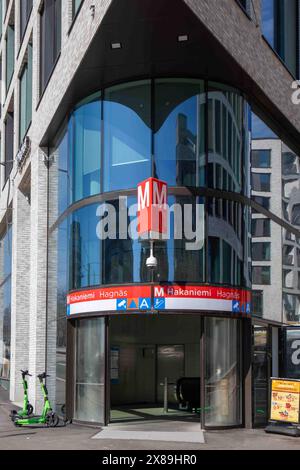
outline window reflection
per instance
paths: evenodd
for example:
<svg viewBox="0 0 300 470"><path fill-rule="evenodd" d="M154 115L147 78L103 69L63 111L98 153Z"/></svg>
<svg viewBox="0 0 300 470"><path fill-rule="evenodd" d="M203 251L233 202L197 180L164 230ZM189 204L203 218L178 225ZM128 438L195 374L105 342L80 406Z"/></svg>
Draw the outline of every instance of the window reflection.
<svg viewBox="0 0 300 470"><path fill-rule="evenodd" d="M237 92L233 91L227 87L223 87L217 84L209 83L208 104L208 160L209 164L208 169L208 182L211 187L228 191L241 192L243 166L242 161L243 139L245 135L243 131L243 99Z"/></svg>
<svg viewBox="0 0 300 470"><path fill-rule="evenodd" d="M140 182L151 175L151 86L150 81L145 81L141 82L136 82L107 89L105 91L103 107L104 117L104 191L110 191L130 188L134 187Z"/></svg>
<svg viewBox="0 0 300 470"><path fill-rule="evenodd" d="M101 245L97 236L97 224L98 220L96 214L98 205L94 204L83 208L73 213L70 222L70 254L71 288L75 289L90 286L101 284Z"/></svg>
<svg viewBox="0 0 300 470"><path fill-rule="evenodd" d="M204 82L197 80L168 79L168 80L155 80L155 134L154 139L155 169L155 176L166 181L170 185L205 186L204 174L205 160L205 103Z"/></svg>
<svg viewBox="0 0 300 470"><path fill-rule="evenodd" d="M242 284L249 285L248 274L247 248L248 242L243 247L243 227L247 238L250 234L249 230L246 226L245 219L243 219L243 213L242 206L238 203L233 201L217 199L213 198L208 200L208 229L209 239L208 248L209 270L209 282L214 283L238 286Z"/></svg>
<svg viewBox="0 0 300 470"><path fill-rule="evenodd" d="M74 160L73 171L73 202L89 196L100 193L100 176L101 154L101 106L99 97L87 103L79 106L75 111L73 115L73 156Z"/></svg>

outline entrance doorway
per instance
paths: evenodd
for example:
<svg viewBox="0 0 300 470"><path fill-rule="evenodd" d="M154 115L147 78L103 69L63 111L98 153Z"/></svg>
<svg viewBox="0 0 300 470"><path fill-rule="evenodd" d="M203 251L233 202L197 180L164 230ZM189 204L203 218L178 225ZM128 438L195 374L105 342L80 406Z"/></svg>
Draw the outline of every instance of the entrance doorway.
<svg viewBox="0 0 300 470"><path fill-rule="evenodd" d="M200 422L200 350L201 320L199 316L185 315L172 315L158 316L135 315L128 317L111 317L109 325L110 357L110 420L114 422L154 419L170 419L196 421Z"/></svg>

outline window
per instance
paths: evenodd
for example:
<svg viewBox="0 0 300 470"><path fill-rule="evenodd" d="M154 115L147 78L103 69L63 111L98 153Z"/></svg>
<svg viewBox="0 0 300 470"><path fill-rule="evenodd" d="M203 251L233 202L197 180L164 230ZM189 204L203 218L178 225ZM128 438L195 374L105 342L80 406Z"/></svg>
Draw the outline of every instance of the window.
<svg viewBox="0 0 300 470"><path fill-rule="evenodd" d="M252 291L252 311L253 315L263 318L263 291Z"/></svg>
<svg viewBox="0 0 300 470"><path fill-rule="evenodd" d="M14 66L15 44L15 37L14 26L9 24L8 27L7 31L6 44L6 90L8 90L14 71Z"/></svg>
<svg viewBox="0 0 300 470"><path fill-rule="evenodd" d="M271 168L271 150L253 150L251 156L252 161L251 162L253 168Z"/></svg>
<svg viewBox="0 0 300 470"><path fill-rule="evenodd" d="M40 91L43 92L47 84L61 49L61 0L48 0L43 2L43 7L41 13L40 52L41 56L40 61Z"/></svg>
<svg viewBox="0 0 300 470"><path fill-rule="evenodd" d="M150 94L151 90L150 81L142 81L110 88L105 91L103 107L104 119L104 191L108 191L131 188L151 175L151 103Z"/></svg>
<svg viewBox="0 0 300 470"><path fill-rule="evenodd" d="M31 12L33 4L33 0L20 0L20 37L21 41L22 41L27 25Z"/></svg>
<svg viewBox="0 0 300 470"><path fill-rule="evenodd" d="M292 322L292 323L300 321L300 297L299 295L295 295L284 293L283 294L283 321L286 322Z"/></svg>
<svg viewBox="0 0 300 470"><path fill-rule="evenodd" d="M236 192L241 192L241 186L243 167L242 149L243 138L247 133L243 133L243 98L238 92L231 88L211 82L209 83L208 104L208 148L209 152L208 159L209 163L220 162L223 169L223 179L221 189L226 190L232 190ZM228 184L229 179L231 183L231 188ZM207 182L211 184L212 180Z"/></svg>
<svg viewBox="0 0 300 470"><path fill-rule="evenodd" d="M271 176L270 174L256 173L252 173L252 189L253 191L264 192L270 192L271 188Z"/></svg>
<svg viewBox="0 0 300 470"><path fill-rule="evenodd" d="M163 79L155 81L155 128L154 143L155 165L155 176L166 181L170 186L204 186L205 182L205 100L204 82L198 80Z"/></svg>
<svg viewBox="0 0 300 470"><path fill-rule="evenodd" d="M252 235L254 238L257 237L270 237L271 233L270 226L270 220L268 219L253 219L252 222Z"/></svg>
<svg viewBox="0 0 300 470"><path fill-rule="evenodd" d="M13 112L9 113L8 112L5 122L5 182L6 182L12 170L13 166L14 144L13 140L14 136L14 116Z"/></svg>
<svg viewBox="0 0 300 470"><path fill-rule="evenodd" d="M100 193L100 177L101 155L101 107L99 95L89 101L79 106L75 111L73 115L73 150L73 202Z"/></svg>
<svg viewBox="0 0 300 470"><path fill-rule="evenodd" d="M299 175L298 165L297 164L298 160L298 156L292 152L283 152L282 157L282 171L283 175L287 176L294 175Z"/></svg>
<svg viewBox="0 0 300 470"><path fill-rule="evenodd" d="M256 285L270 285L271 283L271 268L268 266L253 266L252 269L252 283Z"/></svg>
<svg viewBox="0 0 300 470"><path fill-rule="evenodd" d="M292 207L291 224L299 226L300 224L300 204L294 204Z"/></svg>
<svg viewBox="0 0 300 470"><path fill-rule="evenodd" d="M265 38L271 46L279 55L294 76L297 76L297 43L298 39L297 28L297 12L298 4L297 0L261 0L262 32Z"/></svg>
<svg viewBox="0 0 300 470"><path fill-rule="evenodd" d="M264 209L269 210L270 206L270 198L259 196L252 196L252 200L263 207ZM256 210L253 211L256 212Z"/></svg>
<svg viewBox="0 0 300 470"><path fill-rule="evenodd" d="M72 0L72 17L74 18L76 15L80 7L83 2L83 0Z"/></svg>
<svg viewBox="0 0 300 470"><path fill-rule="evenodd" d="M24 66L20 80L20 121L19 138L21 144L31 123L32 113L32 47L29 43L27 51L27 62Z"/></svg>
<svg viewBox="0 0 300 470"><path fill-rule="evenodd" d="M252 246L252 260L255 261L270 261L271 259L271 244L269 243L253 243Z"/></svg>

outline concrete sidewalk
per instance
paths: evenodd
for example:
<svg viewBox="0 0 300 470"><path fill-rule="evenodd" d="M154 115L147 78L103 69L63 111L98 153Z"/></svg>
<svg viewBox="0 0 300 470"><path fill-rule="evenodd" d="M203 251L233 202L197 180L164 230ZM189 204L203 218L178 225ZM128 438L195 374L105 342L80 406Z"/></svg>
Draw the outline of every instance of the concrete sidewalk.
<svg viewBox="0 0 300 470"><path fill-rule="evenodd" d="M237 429L233 430L204 432L204 443L187 442L189 443L148 440L119 439L111 438L113 426L105 429L105 434L111 437L98 439L101 430L72 424L65 427L52 428L15 428L9 417L9 412L13 407L4 392L0 389L0 450L73 450L193 450L291 450L300 450L300 439L283 436L266 434L263 430L249 430ZM149 421L146 426L149 432ZM132 429L129 424L128 430ZM121 429L116 427L117 432ZM122 425L123 430L127 428Z"/></svg>

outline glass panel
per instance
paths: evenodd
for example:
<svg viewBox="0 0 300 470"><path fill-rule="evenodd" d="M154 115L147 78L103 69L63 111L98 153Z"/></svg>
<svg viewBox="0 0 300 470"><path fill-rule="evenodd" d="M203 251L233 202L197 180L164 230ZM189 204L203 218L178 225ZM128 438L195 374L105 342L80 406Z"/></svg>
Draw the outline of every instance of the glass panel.
<svg viewBox="0 0 300 470"><path fill-rule="evenodd" d="M248 260L248 242L247 238L250 234L246 228L247 224L246 219L251 218L245 215L240 204L233 201L217 199L208 199L208 234L209 238L208 245L209 277L209 283L226 284L234 286L249 285L249 277L247 264ZM244 247L242 227L246 230L244 231L246 242Z"/></svg>
<svg viewBox="0 0 300 470"><path fill-rule="evenodd" d="M290 324L300 323L300 295L288 294L290 293L283 292L283 322Z"/></svg>
<svg viewBox="0 0 300 470"><path fill-rule="evenodd" d="M270 198L259 196L252 196L252 200L256 202L257 204L261 205L264 209L269 210L270 208ZM253 211L257 212L254 208Z"/></svg>
<svg viewBox="0 0 300 470"><path fill-rule="evenodd" d="M300 379L300 367L299 369L300 361L300 327L296 328L290 328L284 329L285 352L284 357L284 377Z"/></svg>
<svg viewBox="0 0 300 470"><path fill-rule="evenodd" d="M40 67L41 93L44 91L60 51L61 43L61 0L47 0L43 5L41 13L41 52Z"/></svg>
<svg viewBox="0 0 300 470"><path fill-rule="evenodd" d="M13 167L14 151L14 114L12 113L8 113L6 117L5 126L5 163L6 161L5 168L5 182L6 182L11 172Z"/></svg>
<svg viewBox="0 0 300 470"><path fill-rule="evenodd" d="M98 218L96 217L98 205L94 204L83 208L73 213L71 218L70 235L70 271L71 289L75 289L90 286L101 284L101 244L97 234L97 228Z"/></svg>
<svg viewBox="0 0 300 470"><path fill-rule="evenodd" d="M274 27L275 19L274 21L275 15L275 10L274 6L275 4L274 0L261 0L261 6L262 28L262 32L264 36L272 47L274 48L275 46L275 25Z"/></svg>
<svg viewBox="0 0 300 470"><path fill-rule="evenodd" d="M233 426L240 425L242 421L241 410L242 397L241 396L241 366L240 343L240 324L239 320L214 318L205 318L205 339L206 343L205 376L205 426L209 427L228 426Z"/></svg>
<svg viewBox="0 0 300 470"><path fill-rule="evenodd" d="M252 291L252 311L253 315L263 318L263 291Z"/></svg>
<svg viewBox="0 0 300 470"><path fill-rule="evenodd" d="M254 218L256 219L252 219L252 235L254 238L257 237L270 237L271 234L271 230L270 219L262 218Z"/></svg>
<svg viewBox="0 0 300 470"><path fill-rule="evenodd" d="M9 86L13 75L14 70L15 48L15 43L14 45L15 39L14 26L12 25L8 25L7 31L6 48L6 88L7 90Z"/></svg>
<svg viewBox="0 0 300 470"><path fill-rule="evenodd" d="M259 243L253 243L252 246L252 260L255 261L270 261L271 259L271 243L263 243L257 242Z"/></svg>
<svg viewBox="0 0 300 470"><path fill-rule="evenodd" d="M253 266L252 269L252 280L253 284L262 285L270 285L271 283L271 268L268 266Z"/></svg>
<svg viewBox="0 0 300 470"><path fill-rule="evenodd" d="M252 150L251 154L251 158L252 168L270 168L271 166L271 150Z"/></svg>
<svg viewBox="0 0 300 470"><path fill-rule="evenodd" d="M73 202L100 193L100 177L101 155L101 106L99 98L81 106L73 113L73 121L74 125L73 130L73 191Z"/></svg>
<svg viewBox="0 0 300 470"><path fill-rule="evenodd" d="M25 32L26 28L29 18L32 8L33 0L20 0L19 5L20 3L20 36L22 41L23 36Z"/></svg>
<svg viewBox="0 0 300 470"><path fill-rule="evenodd" d="M138 183L151 176L151 85L150 81L142 81L114 87L106 90L103 104L104 108L104 191L110 191L137 187Z"/></svg>
<svg viewBox="0 0 300 470"><path fill-rule="evenodd" d="M252 189L253 191L264 192L270 192L271 188L271 175L269 174L252 173Z"/></svg>
<svg viewBox="0 0 300 470"><path fill-rule="evenodd" d="M154 280L175 282L184 281L202 282L205 278L205 261L204 232L205 228L204 213L204 198L174 197L169 197L170 215L169 223L170 233L170 239L163 241L155 242L155 255L158 261L158 266L154 273ZM151 280L149 271L146 267L146 260L149 255L149 242L140 243L137 239L127 238L120 239L120 212L119 201L109 201L113 208L116 218L116 231L115 238L108 238L103 241L103 249L104 283L111 284L126 282L147 282ZM129 214L127 208L123 214L127 227L136 220L136 198L127 198L128 208L133 207ZM174 221L176 216L178 225L176 234Z"/></svg>
<svg viewBox="0 0 300 470"><path fill-rule="evenodd" d="M253 398L254 402L253 404L254 426L265 425L267 424L268 416L268 386L270 375L270 362L268 339L268 332L267 328L256 326L254 326L253 363Z"/></svg>
<svg viewBox="0 0 300 470"><path fill-rule="evenodd" d="M105 318L99 318L93 319L91 318L87 320L81 320L76 322L76 357L75 362L76 366L75 379L75 401L74 418L83 421L103 424L105 420L105 322Z"/></svg>
<svg viewBox="0 0 300 470"><path fill-rule="evenodd" d="M242 159L243 139L245 134L243 131L243 99L238 93L229 88L223 87L217 84L210 83L208 97L208 143L209 153L208 157L209 165L209 182L212 187L230 191L241 192L242 173L243 168L242 163ZM216 173L214 178L210 173L213 172L216 165L220 165L223 170L223 179L220 187L220 180L216 181ZM228 184L228 178L231 182L230 188Z"/></svg>
<svg viewBox="0 0 300 470"><path fill-rule="evenodd" d="M204 82L198 80L168 79L168 80L155 80L155 133L154 138L155 170L155 176L165 181L171 186L205 186L205 101Z"/></svg>
<svg viewBox="0 0 300 470"><path fill-rule="evenodd" d="M28 57L28 61L25 67L22 75L20 79L20 143L22 143L32 118L32 47L33 46L29 45L27 51Z"/></svg>

